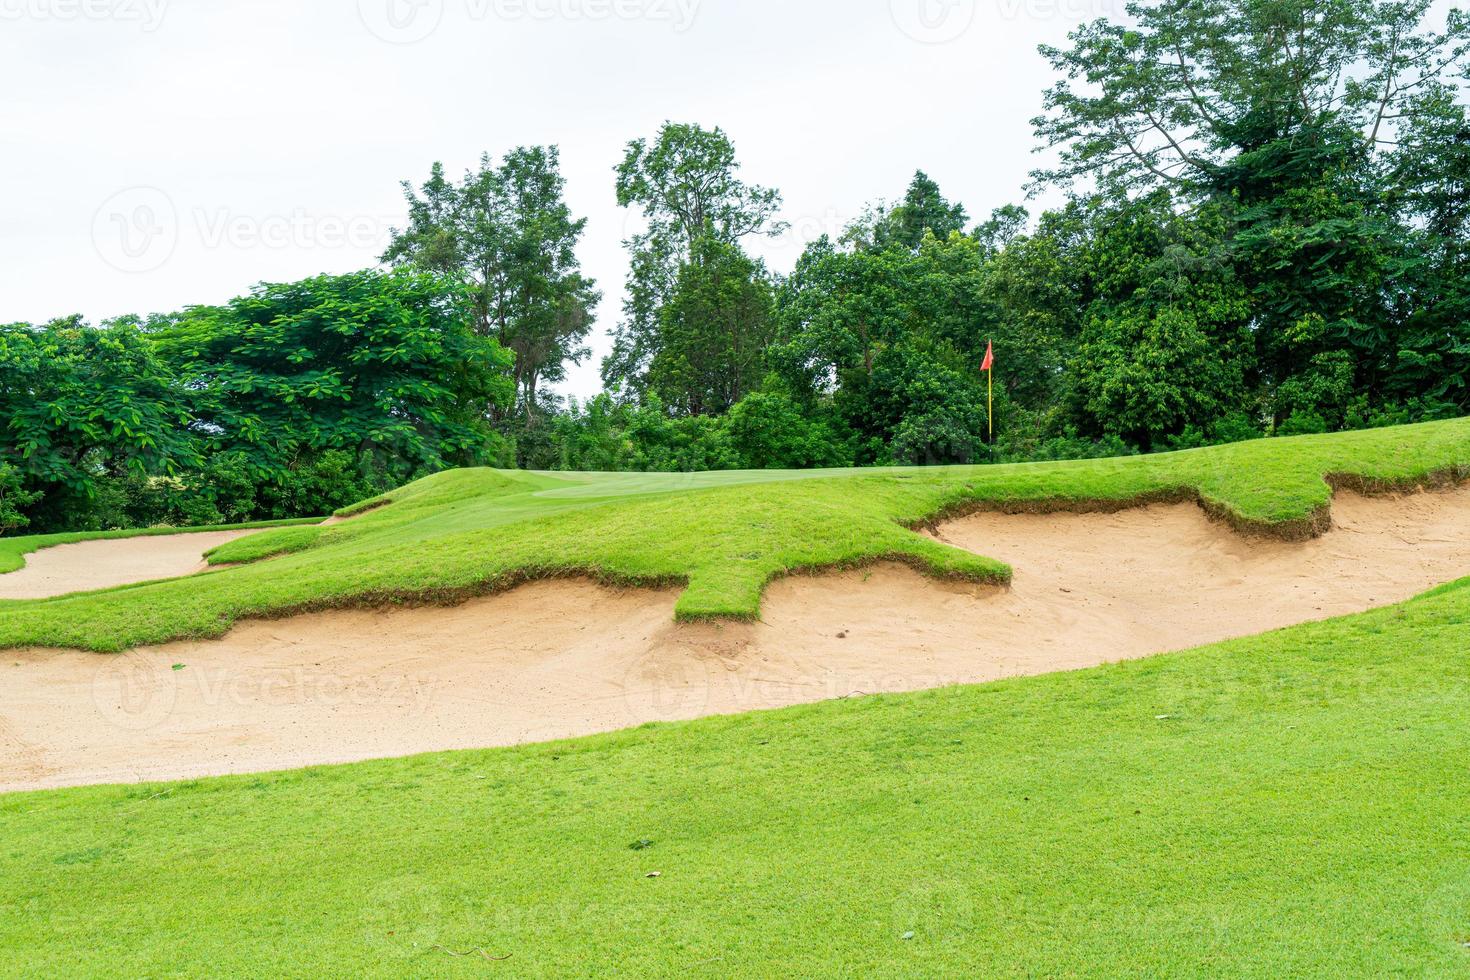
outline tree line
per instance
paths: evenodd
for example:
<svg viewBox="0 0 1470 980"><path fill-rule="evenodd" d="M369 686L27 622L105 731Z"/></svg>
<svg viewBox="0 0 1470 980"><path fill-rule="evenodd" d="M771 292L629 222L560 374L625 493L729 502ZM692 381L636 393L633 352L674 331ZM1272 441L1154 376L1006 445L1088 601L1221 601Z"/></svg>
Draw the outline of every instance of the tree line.
<svg viewBox="0 0 1470 980"><path fill-rule="evenodd" d="M1470 22L1456 11L1441 29L1428 23L1429 0L1164 0L1130 6L1126 22L1099 20L1075 30L1066 47L1042 49L1058 76L1033 127L1056 163L1033 174L1031 189L1065 187L1066 203L1036 215L1013 203L977 220L921 171L895 202L875 204L841 234L811 241L789 274L775 274L750 253L752 241L783 233L780 191L744 181L732 141L721 129L674 123L629 144L612 182L619 204L639 214L623 308L602 372L605 393L580 403L553 394L570 365L584 361L600 294L576 258L586 222L568 210L555 147L520 148L452 180L437 163L421 186L404 185L409 222L394 233L381 270L259 288L227 305L87 326L75 318L0 328L0 529L212 522L319 512L442 466L486 464L535 468L675 470L976 462L1110 455L1458 416L1470 409L1470 193L1470 126L1457 84L1466 77ZM995 438L990 442L980 357L991 340L997 352Z"/></svg>

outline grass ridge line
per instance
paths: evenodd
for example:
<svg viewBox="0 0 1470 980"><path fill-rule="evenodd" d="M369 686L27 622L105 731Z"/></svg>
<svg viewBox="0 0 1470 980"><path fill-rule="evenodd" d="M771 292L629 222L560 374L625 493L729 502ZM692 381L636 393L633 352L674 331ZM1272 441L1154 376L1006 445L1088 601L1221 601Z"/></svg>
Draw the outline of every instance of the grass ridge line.
<svg viewBox="0 0 1470 980"><path fill-rule="evenodd" d="M1326 535L1333 526L1331 501L1317 508L1308 517L1271 522L1245 517L1227 504L1209 499L1196 486L1182 486L1156 489L1125 497L1094 497L1074 498L1053 496L1004 500L974 498L952 503L923 518L902 524L910 530L936 532L942 524L980 513L1012 515L1079 514L1113 514L1155 505L1195 503L1211 519L1242 535L1294 542L1310 540ZM1470 466L1451 465L1418 477L1395 479L1374 478L1346 472L1327 473L1322 478L1335 494L1343 491L1373 496L1450 491L1470 481Z"/></svg>
<svg viewBox="0 0 1470 980"><path fill-rule="evenodd" d="M460 603L547 578L581 578L613 587L683 587L673 615L679 621L758 621L765 588L780 578L898 561L934 577L1004 586L1012 573L1002 562L921 533L973 512L1111 512L1158 503L1192 502L1236 533L1303 541L1331 530L1334 495L1343 490L1380 494L1450 487L1470 479L1470 419L1387 430L1253 442L1149 457L1002 466L838 472L819 479L764 478L760 473L648 476L628 495L624 478L585 480L593 492L577 504L544 496L545 478L490 470L449 471L384 495L394 503L341 527L270 530L225 547L214 558L240 562L278 551L297 552L268 568L247 563L224 574L172 580L117 596L100 593L63 599L0 603L0 646L116 651L183 638L218 637L242 620L282 618L317 611Z"/></svg>
<svg viewBox="0 0 1470 980"><path fill-rule="evenodd" d="M688 575L644 576L613 573L592 566L522 567L467 586L412 589L369 590L353 595L319 599L252 613L231 620L225 630L190 632L165 642L219 639L246 622L279 622L303 615L339 611L375 611L398 608L454 608L478 599L505 594L525 585L551 581L585 581L610 589L667 589L688 587ZM934 515L905 526L911 530L936 532L943 523L981 512L1014 515L1059 513L1108 514L1159 504L1196 503L1212 519L1246 536L1262 536L1292 542L1320 537L1331 529L1331 504L1321 507L1311 519L1273 523L1244 519L1228 508L1209 501L1194 487L1178 487L1121 498L1045 498L1011 501L971 501L946 507ZM991 573L936 568L915 555L893 552L844 560L791 566L772 576L765 585L783 578L810 577L874 567L883 564L901 564L932 579L1010 588L1014 571L1006 565ZM1470 468L1455 466L1413 480L1379 480L1348 474L1331 474L1323 478L1335 489L1377 496L1451 490L1470 479ZM759 622L761 614L678 612L674 615L677 622ZM287 554L279 551L244 564L254 564ZM1469 578L1440 587L1447 590L1470 583ZM115 592L157 583L147 582L118 587Z"/></svg>
<svg viewBox="0 0 1470 980"><path fill-rule="evenodd" d="M0 538L0 574L6 574L25 568L25 556L49 548L101 540L123 540L140 537L158 537L243 530L267 530L316 525L328 519L323 517L312 517L216 525L177 527L158 527L131 529L114 529L102 531L62 532Z"/></svg>

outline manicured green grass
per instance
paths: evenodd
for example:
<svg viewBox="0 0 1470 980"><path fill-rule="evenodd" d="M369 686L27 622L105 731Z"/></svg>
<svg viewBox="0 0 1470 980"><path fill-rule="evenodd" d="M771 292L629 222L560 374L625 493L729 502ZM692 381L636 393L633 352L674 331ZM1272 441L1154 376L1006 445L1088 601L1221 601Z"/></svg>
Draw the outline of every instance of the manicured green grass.
<svg viewBox="0 0 1470 980"><path fill-rule="evenodd" d="M74 790L0 796L0 974L27 976L1191 976L1470 976L1470 579L1402 606L1197 650L1088 671L642 729L564 743L160 786ZM450 955L480 949L505 961Z"/></svg>
<svg viewBox="0 0 1470 980"><path fill-rule="evenodd" d="M1114 506L1148 497L1195 498L1240 527L1303 534L1319 526L1332 492L1324 477L1338 474L1385 486L1470 473L1470 419L1394 429L1252 442L1188 452L1122 459L1008 466L798 473L636 474L534 474L476 470L441 473L389 495L386 503L332 528L271 532L220 548L210 560L226 564L291 551L285 558L197 577L52 600L0 603L0 647L47 645L114 651L147 642L220 635L241 618L333 606L411 600L446 600L505 587L529 577L586 574L619 582L688 584L677 606L681 618L757 616L764 587L774 578L794 570L849 565L886 557L906 561L932 574L1004 581L1010 569L996 561L945 545L909 529L934 515L967 507Z"/></svg>
<svg viewBox="0 0 1470 980"><path fill-rule="evenodd" d="M25 556L45 548L88 541L205 532L280 528L319 523L324 519L318 518L256 522L185 528L163 527L143 529L58 533L9 537L0 537L0 575L17 570L25 566Z"/></svg>

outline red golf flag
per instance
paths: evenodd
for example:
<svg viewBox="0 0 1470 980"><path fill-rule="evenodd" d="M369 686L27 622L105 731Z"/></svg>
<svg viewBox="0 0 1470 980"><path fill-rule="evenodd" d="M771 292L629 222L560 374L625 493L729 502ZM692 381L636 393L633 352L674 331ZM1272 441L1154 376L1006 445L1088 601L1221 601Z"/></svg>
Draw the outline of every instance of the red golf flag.
<svg viewBox="0 0 1470 980"><path fill-rule="evenodd" d="M993 371L994 361L993 347L991 342L987 342L987 349L984 360L981 366L981 371Z"/></svg>

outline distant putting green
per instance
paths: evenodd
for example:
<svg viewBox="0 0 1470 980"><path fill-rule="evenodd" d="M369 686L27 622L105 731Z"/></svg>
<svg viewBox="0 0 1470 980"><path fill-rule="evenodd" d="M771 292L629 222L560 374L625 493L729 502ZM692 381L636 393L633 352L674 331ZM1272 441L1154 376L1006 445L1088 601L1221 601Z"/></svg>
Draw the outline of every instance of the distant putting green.
<svg viewBox="0 0 1470 980"><path fill-rule="evenodd" d="M1172 454L1107 460L1003 466L841 471L686 474L532 474L470 469L439 474L354 509L360 515L337 526L288 528L243 538L213 552L210 560L222 565L285 556L197 577L52 600L0 602L0 647L40 645L109 651L178 638L219 636L242 618L352 605L451 600L508 587L530 578L584 574L612 583L685 585L676 611L681 618L755 618L765 586L774 578L798 570L848 566L881 559L902 560L930 574L1000 582L1010 570L998 561L945 545L912 529L930 518L971 508L1106 508L1152 499L1198 499L1210 512L1244 530L1303 536L1322 529L1332 491L1328 478L1380 489L1470 474L1470 419L1394 429L1259 441Z"/></svg>

